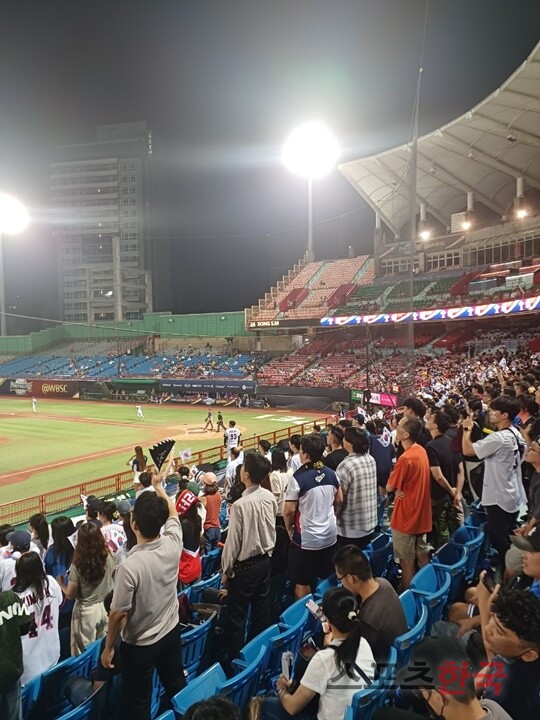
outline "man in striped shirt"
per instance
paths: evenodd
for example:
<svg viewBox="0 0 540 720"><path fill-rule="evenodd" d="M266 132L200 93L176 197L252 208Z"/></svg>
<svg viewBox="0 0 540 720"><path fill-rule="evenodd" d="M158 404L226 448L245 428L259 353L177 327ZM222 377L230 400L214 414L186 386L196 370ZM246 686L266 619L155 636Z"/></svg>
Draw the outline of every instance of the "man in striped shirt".
<svg viewBox="0 0 540 720"><path fill-rule="evenodd" d="M363 550L369 543L372 538L377 522L377 469L375 460L369 453L370 441L366 432L357 427L350 427L345 430L343 445L349 454L339 465L336 471L343 495L343 502L336 512L337 520L338 546L352 544Z"/></svg>

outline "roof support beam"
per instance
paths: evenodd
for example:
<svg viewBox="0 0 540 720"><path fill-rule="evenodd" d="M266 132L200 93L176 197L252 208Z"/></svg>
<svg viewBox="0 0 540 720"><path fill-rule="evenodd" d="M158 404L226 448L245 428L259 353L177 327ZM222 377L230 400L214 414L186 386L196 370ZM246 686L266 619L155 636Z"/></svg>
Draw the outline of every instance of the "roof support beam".
<svg viewBox="0 0 540 720"><path fill-rule="evenodd" d="M376 214L380 216L384 222L395 236L399 236L399 231L392 221L371 198L363 189L362 185L360 183L350 172L345 163L338 166L338 168L341 172Z"/></svg>
<svg viewBox="0 0 540 720"><path fill-rule="evenodd" d="M465 154L465 156L470 156L478 158L482 163L505 174L509 175L515 179L523 174L529 185L540 190L540 183L529 176L523 173L518 169L508 164L496 159L471 145L456 137L446 130L444 131L440 130L440 136L442 139L447 138L454 146ZM435 134L430 138L433 143L436 136Z"/></svg>
<svg viewBox="0 0 540 720"><path fill-rule="evenodd" d="M437 163L431 160L419 152L418 155L418 165L425 171L429 173L432 167L436 170L436 177L451 185L465 193L473 192L475 197L487 207L502 217L506 212L486 196L462 182L457 177Z"/></svg>
<svg viewBox="0 0 540 720"><path fill-rule="evenodd" d="M536 148L540 148L540 138L531 134L508 125L502 122L476 112L475 115L470 119L474 120L475 116L481 118L481 129L487 127L497 135L507 140L509 135L516 139L515 140Z"/></svg>
<svg viewBox="0 0 540 720"><path fill-rule="evenodd" d="M450 223L448 218L443 215L435 208L424 198L417 196L418 203L423 202L425 205L427 210L438 220L442 223L443 227L448 227ZM379 165L387 172L389 173L400 182L404 182L402 177L401 179L392 169L385 165L379 157L377 157L376 160ZM406 193L403 197L407 198Z"/></svg>

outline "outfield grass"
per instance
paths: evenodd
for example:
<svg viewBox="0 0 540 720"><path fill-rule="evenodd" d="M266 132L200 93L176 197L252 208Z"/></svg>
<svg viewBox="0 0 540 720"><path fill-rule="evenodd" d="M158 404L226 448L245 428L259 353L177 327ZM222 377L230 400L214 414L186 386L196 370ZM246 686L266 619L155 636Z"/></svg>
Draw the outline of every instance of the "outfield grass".
<svg viewBox="0 0 540 720"><path fill-rule="evenodd" d="M132 455L134 445L141 444L148 456L148 446L161 439L171 437L177 440L176 455L180 449L190 448L193 452L222 444L222 432L197 437L196 428L203 428L207 409L203 406L143 405L145 421L137 420L134 404L118 404L81 401L62 401L38 399L36 414L32 413L31 402L29 398L1 398L0 403L0 504L43 493L127 470L126 463ZM243 430L244 438L276 430L321 416L314 413L223 408L225 424L233 418ZM214 419L217 415L217 409L213 408Z"/></svg>

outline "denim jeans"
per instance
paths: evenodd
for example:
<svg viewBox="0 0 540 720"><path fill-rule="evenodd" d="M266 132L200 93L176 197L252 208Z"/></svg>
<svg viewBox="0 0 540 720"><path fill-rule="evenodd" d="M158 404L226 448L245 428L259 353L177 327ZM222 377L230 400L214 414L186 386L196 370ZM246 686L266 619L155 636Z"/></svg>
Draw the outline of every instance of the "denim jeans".
<svg viewBox="0 0 540 720"><path fill-rule="evenodd" d="M216 547L221 538L221 532L220 528L210 527L204 531L204 549L205 553L209 553L210 551Z"/></svg>
<svg viewBox="0 0 540 720"><path fill-rule="evenodd" d="M290 720L291 716L282 706L278 697L265 697L261 706L261 713L260 720ZM313 709L312 702L308 706L293 716L295 720L317 720L317 711Z"/></svg>
<svg viewBox="0 0 540 720"><path fill-rule="evenodd" d="M0 718L3 720L22 720L21 686L20 684L20 680L19 680L7 690L1 693L0 694Z"/></svg>

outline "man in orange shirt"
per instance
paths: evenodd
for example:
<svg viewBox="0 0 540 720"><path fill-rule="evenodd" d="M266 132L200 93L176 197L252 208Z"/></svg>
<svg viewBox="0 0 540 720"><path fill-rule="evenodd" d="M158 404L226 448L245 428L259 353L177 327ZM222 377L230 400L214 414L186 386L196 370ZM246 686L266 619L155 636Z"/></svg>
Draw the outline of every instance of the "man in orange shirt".
<svg viewBox="0 0 540 720"><path fill-rule="evenodd" d="M417 418L403 417L398 424L396 439L400 441L404 451L398 460L386 486L388 492L395 492L394 508L391 521L394 556L401 564L403 589L407 589L416 570L415 561L422 567L430 561L425 534L432 530L432 509L431 505L429 460L425 449L418 443L422 430L422 424Z"/></svg>

